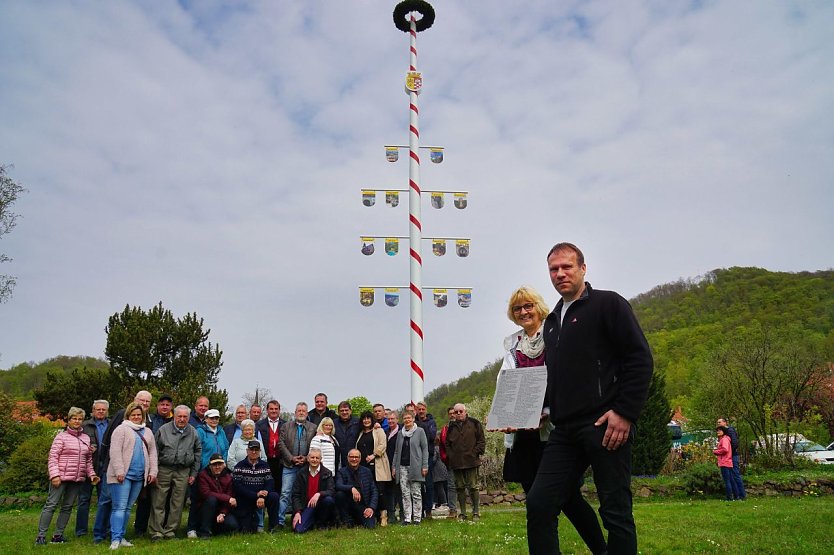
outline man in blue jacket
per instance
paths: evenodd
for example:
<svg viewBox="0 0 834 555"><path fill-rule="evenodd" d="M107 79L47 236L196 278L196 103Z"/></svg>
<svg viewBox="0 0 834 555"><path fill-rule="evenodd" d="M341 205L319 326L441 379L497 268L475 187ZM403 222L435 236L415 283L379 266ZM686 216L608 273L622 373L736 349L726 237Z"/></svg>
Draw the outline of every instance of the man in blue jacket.
<svg viewBox="0 0 834 555"><path fill-rule="evenodd" d="M360 465L361 455L359 449L351 449L348 453L348 465L337 470L336 481L336 503L342 523L349 527L360 525L370 529L375 528L375 520L374 516L378 502L378 494L375 484L374 477L368 468Z"/></svg>
<svg viewBox="0 0 834 555"><path fill-rule="evenodd" d="M630 306L624 298L612 291L594 290L585 280L586 265L581 250L571 243L558 243L550 251L547 258L551 280L561 299L544 323L545 353L550 418L555 427L545 448L536 478L527 499L528 548L531 554L559 554L557 517L587 467L591 465L600 501L599 513L608 532L607 553L637 554L637 538L633 515L630 485L632 449L634 427L647 397L653 366L650 348ZM605 551L603 546L590 546L595 553Z"/></svg>

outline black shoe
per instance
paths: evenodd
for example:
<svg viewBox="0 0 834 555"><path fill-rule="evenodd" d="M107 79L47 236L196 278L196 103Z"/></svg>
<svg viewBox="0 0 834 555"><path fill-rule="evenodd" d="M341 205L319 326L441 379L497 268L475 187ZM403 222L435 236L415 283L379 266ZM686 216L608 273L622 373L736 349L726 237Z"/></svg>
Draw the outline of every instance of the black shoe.
<svg viewBox="0 0 834 555"><path fill-rule="evenodd" d="M62 534L56 534L51 538L50 543L54 544L58 544L67 543L67 541Z"/></svg>
<svg viewBox="0 0 834 555"><path fill-rule="evenodd" d="M35 541L35 545L45 545L47 544L46 540L44 536L37 536Z"/></svg>
<svg viewBox="0 0 834 555"><path fill-rule="evenodd" d="M402 526L406 526L410 525L410 522L406 521L402 521L401 524Z"/></svg>

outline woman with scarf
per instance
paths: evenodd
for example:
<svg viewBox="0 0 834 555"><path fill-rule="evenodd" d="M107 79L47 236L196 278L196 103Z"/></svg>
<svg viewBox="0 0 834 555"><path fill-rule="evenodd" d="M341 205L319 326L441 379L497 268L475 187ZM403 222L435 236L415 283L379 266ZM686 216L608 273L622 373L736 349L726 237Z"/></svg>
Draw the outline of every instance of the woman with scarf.
<svg viewBox="0 0 834 555"><path fill-rule="evenodd" d="M92 461L91 438L83 431L82 426L85 416L85 411L77 407L71 407L68 412L66 428L57 435L53 441L48 458L48 469L50 482L48 497L40 515L38 535L34 544L39 545L46 545L46 535L56 508L61 504L61 508L56 524L55 532L51 539L51 543L65 543L64 530L70 518L73 506L83 485L88 477L95 486L100 480L94 471Z"/></svg>
<svg viewBox="0 0 834 555"><path fill-rule="evenodd" d="M142 405L132 401L124 411L125 419L113 432L110 445L110 460L107 472L107 481L113 505L110 519L111 535L111 549L134 546L124 538L132 507L144 486L154 484L157 474L157 451L153 433L145 424L146 414Z"/></svg>
<svg viewBox="0 0 834 555"><path fill-rule="evenodd" d="M545 346L543 332L543 323L549 312L549 308L540 294L532 288L524 286L511 293L506 316L521 329L504 339L505 354L501 370L539 366L545 366ZM539 428L533 429L501 429L505 434L505 453L503 475L504 481L520 483L525 493L529 492L535 479L545 444L548 440L552 425L549 421L549 407L543 407ZM575 492L562 510L593 553L604 553L607 547L595 512L582 495L580 489L582 483L580 479Z"/></svg>
<svg viewBox="0 0 834 555"><path fill-rule="evenodd" d="M425 432L414 421L414 416L412 412L406 411L403 415L403 425L398 434L394 456L394 467L393 472L396 482L400 484L404 507L402 525L420 525L422 512L422 497L421 488L428 471L429 449Z"/></svg>

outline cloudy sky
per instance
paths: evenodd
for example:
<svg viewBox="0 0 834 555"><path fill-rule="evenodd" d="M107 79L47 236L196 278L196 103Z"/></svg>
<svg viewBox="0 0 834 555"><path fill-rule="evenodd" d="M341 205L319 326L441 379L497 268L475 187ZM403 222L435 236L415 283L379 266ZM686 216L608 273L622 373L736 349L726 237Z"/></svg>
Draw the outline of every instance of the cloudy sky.
<svg viewBox="0 0 834 555"><path fill-rule="evenodd" d="M407 188L407 156L388 164L382 146L408 142L408 99L402 89L408 65L408 36L393 27L391 1L36 2L8 0L0 3L0 162L28 191L14 208L23 216L0 250L15 259L0 269L19 278L12 300L0 306L0 368L63 354L103 355L107 318L127 305L149 308L160 301L177 315L196 311L225 355L221 383L234 403L257 383L270 389L286 406L324 389L333 401L359 394L395 406L410 398L408 296L395 308L359 305L359 284L402 285L408 283L408 256L361 255L359 235L408 235L407 205L362 207L360 188ZM424 88L419 100L421 143L446 147L443 164L422 164L422 188L469 191L469 208L435 210L423 199L423 235L472 237L470 257L432 256L424 243L424 286L472 286L471 308L424 306L426 391L479 369L501 355L502 338L514 329L505 316L507 295L522 283L534 286L554 305L557 298L547 277L545 255L555 241L575 241L586 253L589 282L630 298L659 284L730 266L756 266L785 272L834 268L834 41L834 2L754 2L527 2L522 9L501 0L437 2L435 25L417 37Z"/></svg>

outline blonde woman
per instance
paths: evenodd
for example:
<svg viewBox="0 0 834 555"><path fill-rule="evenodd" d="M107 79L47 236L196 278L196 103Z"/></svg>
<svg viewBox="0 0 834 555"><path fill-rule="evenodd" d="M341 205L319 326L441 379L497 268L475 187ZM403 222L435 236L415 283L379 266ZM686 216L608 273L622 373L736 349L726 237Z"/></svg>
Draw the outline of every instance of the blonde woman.
<svg viewBox="0 0 834 555"><path fill-rule="evenodd" d="M317 433L310 442L310 449L315 448L320 450L322 458L321 465L329 470L335 475L340 457L340 446L334 435L334 421L329 417L323 417L320 422L317 429Z"/></svg>
<svg viewBox="0 0 834 555"><path fill-rule="evenodd" d="M126 526L130 516L132 506L136 501L143 487L154 483L158 472L157 450L154 436L150 428L145 425L146 415L144 407L136 402L131 402L125 410L125 419L113 432L110 445L110 461L107 471L107 481L113 505L110 521L111 533L111 542L110 549L116 550L120 547L131 547L134 545L125 539Z"/></svg>

